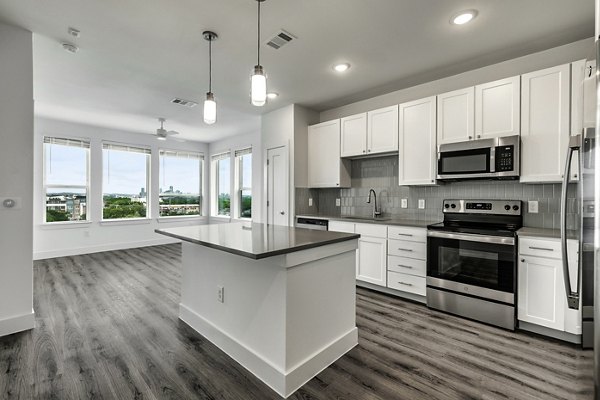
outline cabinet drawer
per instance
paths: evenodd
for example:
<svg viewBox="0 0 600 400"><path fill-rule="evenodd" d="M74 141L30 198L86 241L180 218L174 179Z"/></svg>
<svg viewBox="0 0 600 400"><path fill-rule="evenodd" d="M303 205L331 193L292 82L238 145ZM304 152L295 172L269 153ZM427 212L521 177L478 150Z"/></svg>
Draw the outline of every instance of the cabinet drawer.
<svg viewBox="0 0 600 400"><path fill-rule="evenodd" d="M413 293L418 295L425 296L426 294L426 278L390 271L388 271L387 283L388 287L397 290L405 292Z"/></svg>
<svg viewBox="0 0 600 400"><path fill-rule="evenodd" d="M388 271L390 271L423 277L426 277L426 261L424 260L411 259L411 258L395 256L388 256L388 260L387 265Z"/></svg>
<svg viewBox="0 0 600 400"><path fill-rule="evenodd" d="M388 227L384 225L369 224L357 223L355 226L355 233L370 237L387 238L387 231Z"/></svg>
<svg viewBox="0 0 600 400"><path fill-rule="evenodd" d="M405 257L422 260L426 260L427 251L427 247L426 243L413 242L409 241L389 239L388 242L388 253L389 255Z"/></svg>
<svg viewBox="0 0 600 400"><path fill-rule="evenodd" d="M561 242L558 240L542 240L535 238L521 238L519 241L519 254L522 255L536 256L549 258L553 258L557 259L561 258Z"/></svg>
<svg viewBox="0 0 600 400"><path fill-rule="evenodd" d="M354 223L335 221L329 221L329 225L328 230L331 231L349 233L355 233L355 228Z"/></svg>
<svg viewBox="0 0 600 400"><path fill-rule="evenodd" d="M388 238L426 243L427 235L426 229L422 228L409 227L397 226L388 226Z"/></svg>

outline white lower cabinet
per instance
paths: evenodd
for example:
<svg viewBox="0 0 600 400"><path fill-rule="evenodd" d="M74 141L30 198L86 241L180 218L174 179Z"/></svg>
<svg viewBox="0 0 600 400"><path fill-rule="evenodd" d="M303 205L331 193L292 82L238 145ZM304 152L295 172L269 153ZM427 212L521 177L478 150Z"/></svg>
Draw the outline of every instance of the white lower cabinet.
<svg viewBox="0 0 600 400"><path fill-rule="evenodd" d="M581 334L581 309L573 310L568 308L565 292L560 244L557 239L535 238L528 237L519 239L518 288L518 320L548 328L577 335ZM571 239L568 243L569 249L569 267L572 285L577 282L577 253L578 243Z"/></svg>
<svg viewBox="0 0 600 400"><path fill-rule="evenodd" d="M358 242L358 261L357 266L356 279L377 285L386 286L387 280L386 271L387 273L387 240L384 238L361 236Z"/></svg>
<svg viewBox="0 0 600 400"><path fill-rule="evenodd" d="M421 296L426 296L426 278L418 276L388 271L388 287L397 290L414 294Z"/></svg>

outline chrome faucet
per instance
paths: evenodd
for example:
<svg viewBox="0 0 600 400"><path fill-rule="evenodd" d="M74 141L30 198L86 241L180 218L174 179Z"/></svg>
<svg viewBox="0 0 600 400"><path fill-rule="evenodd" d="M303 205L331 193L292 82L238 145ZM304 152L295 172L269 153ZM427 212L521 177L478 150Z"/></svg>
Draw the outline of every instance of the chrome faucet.
<svg viewBox="0 0 600 400"><path fill-rule="evenodd" d="M377 201L376 192L373 190L375 189L370 189L368 198L367 203L371 204L371 194L373 194L374 203L373 204L373 212L372 216L375 220L376 217L381 215L381 213L380 209L378 209L377 205Z"/></svg>

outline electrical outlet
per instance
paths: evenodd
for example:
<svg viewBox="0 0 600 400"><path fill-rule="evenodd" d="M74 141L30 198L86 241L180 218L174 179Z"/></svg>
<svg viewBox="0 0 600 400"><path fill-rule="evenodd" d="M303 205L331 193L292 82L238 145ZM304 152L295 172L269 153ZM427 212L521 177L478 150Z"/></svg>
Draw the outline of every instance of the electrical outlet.
<svg viewBox="0 0 600 400"><path fill-rule="evenodd" d="M421 209L425 209L425 199L419 199L418 202L418 208Z"/></svg>
<svg viewBox="0 0 600 400"><path fill-rule="evenodd" d="M408 206L408 200L406 199L401 199L401 208L407 208Z"/></svg>
<svg viewBox="0 0 600 400"><path fill-rule="evenodd" d="M336 198L336 206L339 207L341 206L341 200L340 198Z"/></svg>
<svg viewBox="0 0 600 400"><path fill-rule="evenodd" d="M217 298L218 302L223 303L224 303L224 287L222 286L218 286L217 289L218 289L217 294Z"/></svg>
<svg viewBox="0 0 600 400"><path fill-rule="evenodd" d="M308 205L309 207L313 206L313 200L314 199L310 198L308 200Z"/></svg>
<svg viewBox="0 0 600 400"><path fill-rule="evenodd" d="M531 213L538 213L539 211L538 205L538 201L528 201L528 212Z"/></svg>

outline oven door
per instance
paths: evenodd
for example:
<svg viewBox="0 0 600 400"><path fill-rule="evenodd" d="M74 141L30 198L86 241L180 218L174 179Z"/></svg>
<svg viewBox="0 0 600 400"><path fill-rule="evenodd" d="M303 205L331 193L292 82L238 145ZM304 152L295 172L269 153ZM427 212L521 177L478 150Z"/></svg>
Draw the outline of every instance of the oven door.
<svg viewBox="0 0 600 400"><path fill-rule="evenodd" d="M514 237L491 236L440 231L428 231L427 282L428 286L476 297L480 297L514 305L514 298L516 282L516 261L517 257Z"/></svg>
<svg viewBox="0 0 600 400"><path fill-rule="evenodd" d="M440 151L438 154L438 179L484 178L492 176L495 171L494 152L494 147L483 147L448 151Z"/></svg>

